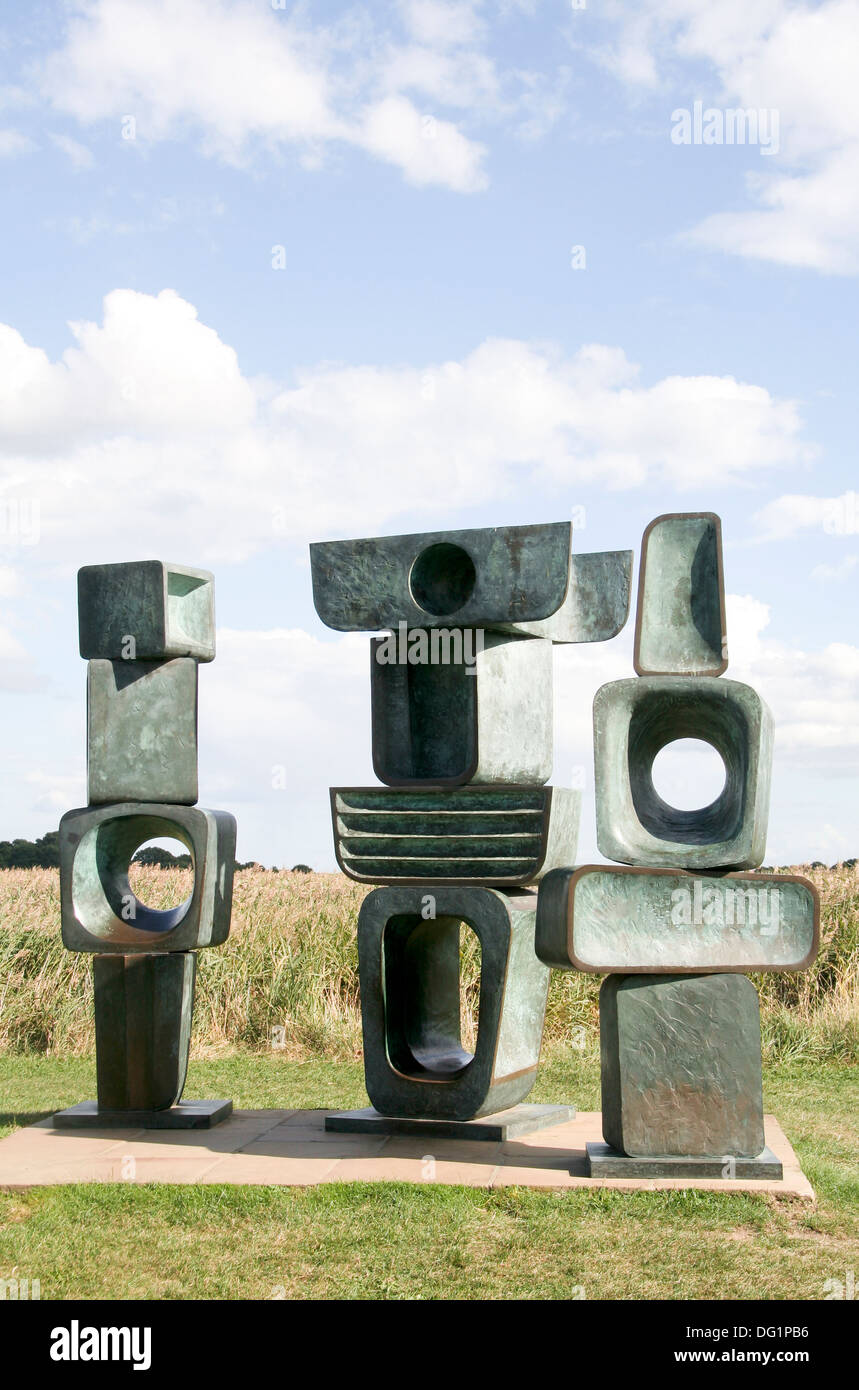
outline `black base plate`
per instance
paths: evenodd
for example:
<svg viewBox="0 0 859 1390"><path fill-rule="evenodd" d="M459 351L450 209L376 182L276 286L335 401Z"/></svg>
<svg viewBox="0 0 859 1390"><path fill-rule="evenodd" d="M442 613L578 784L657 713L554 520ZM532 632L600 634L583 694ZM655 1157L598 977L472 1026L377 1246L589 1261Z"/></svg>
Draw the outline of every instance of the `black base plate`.
<svg viewBox="0 0 859 1390"><path fill-rule="evenodd" d="M594 1178L687 1178L706 1178L732 1180L756 1179L778 1181L783 1179L783 1164L768 1147L757 1157L746 1158L677 1156L630 1157L601 1142L588 1142L586 1146L590 1176Z"/></svg>
<svg viewBox="0 0 859 1390"><path fill-rule="evenodd" d="M231 1100L216 1099L212 1100L184 1100L165 1110L145 1110L99 1109L97 1101L86 1101L54 1114L52 1118L53 1125L59 1128L120 1129L209 1129L226 1119L232 1112L233 1104Z"/></svg>
<svg viewBox="0 0 859 1390"><path fill-rule="evenodd" d="M395 1135L416 1135L476 1141L503 1141L566 1123L575 1117L576 1112L573 1106L521 1104L495 1114L464 1121L446 1119L385 1116L371 1108L329 1114L324 1124L327 1131Z"/></svg>

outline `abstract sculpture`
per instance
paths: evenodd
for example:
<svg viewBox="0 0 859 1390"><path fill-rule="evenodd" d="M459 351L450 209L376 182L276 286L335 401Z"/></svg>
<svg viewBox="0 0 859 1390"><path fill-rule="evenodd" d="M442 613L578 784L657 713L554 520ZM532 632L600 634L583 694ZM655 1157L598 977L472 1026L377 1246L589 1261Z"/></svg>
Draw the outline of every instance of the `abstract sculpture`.
<svg viewBox="0 0 859 1390"><path fill-rule="evenodd" d="M765 704L750 687L720 678L727 666L720 522L712 513L659 516L645 531L641 559L634 663L638 677L603 686L594 699L595 771L598 846L605 856L634 867L587 866L554 869L541 883L536 928L536 952L548 966L607 974L600 993L603 1144L587 1145L591 1176L704 1176L781 1178L781 1164L765 1146L761 1084L760 1026L757 991L741 971L806 969L817 953L819 905L814 885L796 876L749 873L763 860L769 799L773 720ZM655 791L651 766L663 746L684 737L712 744L726 764L725 787L711 804L695 811L673 809Z"/></svg>
<svg viewBox="0 0 859 1390"><path fill-rule="evenodd" d="M67 949L93 953L98 1101L82 1103L53 1117L58 1126L211 1127L231 1112L231 1100L180 1102L187 1069L198 948L222 943L229 933L237 824L231 814L197 809L197 663L214 660L214 582L211 573L153 561L85 567L78 574L80 653L88 662L88 807L67 812L59 829L62 936ZM169 911L150 908L137 899L129 884L129 867L136 850L150 838L171 837L183 842L191 857L194 880L189 899Z"/></svg>
<svg viewBox="0 0 859 1390"><path fill-rule="evenodd" d="M603 641L621 630L629 611L631 552L571 556L571 525L563 523L323 543L311 546L314 602L325 624L341 631L390 629L388 636L371 640L373 766L384 786L334 789L331 794L336 854L343 872L358 881L384 884L366 897L357 922L366 1086L375 1109L328 1116L327 1128L456 1134L465 1124L471 1137L502 1137L561 1122L570 1107L520 1106L535 1081L550 972L534 952L536 893L527 886L574 858L580 805L579 790L544 786L552 770L552 643ZM482 948L478 1032L473 1055L463 1047L460 1026L460 926L470 925Z"/></svg>

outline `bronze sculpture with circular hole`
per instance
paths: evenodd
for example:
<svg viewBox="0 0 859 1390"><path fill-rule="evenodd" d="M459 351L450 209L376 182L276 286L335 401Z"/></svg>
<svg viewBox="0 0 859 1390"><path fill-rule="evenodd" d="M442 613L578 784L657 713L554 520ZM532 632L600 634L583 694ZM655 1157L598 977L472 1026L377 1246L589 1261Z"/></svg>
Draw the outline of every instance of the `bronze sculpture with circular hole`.
<svg viewBox="0 0 859 1390"><path fill-rule="evenodd" d="M592 1177L709 1176L779 1178L781 1166L764 1144L759 1014L755 987L741 972L754 969L802 970L815 959L819 938L819 905L814 887L801 877L755 874L765 855L774 723L765 703L751 687L721 677L727 663L720 520L707 512L657 517L645 530L642 547L634 662L638 677L604 685L594 699L594 748L598 846L605 856L629 867L601 865L555 868L541 882L535 940L540 959L553 967L606 973L600 996L603 1143L587 1145ZM705 741L722 757L725 786L709 804L688 810L672 806L654 787L652 767L661 750L679 739Z"/></svg>
<svg viewBox="0 0 859 1390"><path fill-rule="evenodd" d="M622 628L628 609L632 557L627 551L573 557L569 522L322 543L311 546L314 601L321 620L339 630L391 628L388 637L370 639L373 766L384 787L333 788L331 802L337 859L344 872L361 882L383 884L365 898L357 921L366 1086L375 1109L327 1117L327 1128L370 1131L449 1134L462 1124L470 1137L495 1138L562 1122L570 1107L523 1106L536 1075L550 973L534 951L535 885L546 872L574 858L581 796L579 789L546 787L553 763L552 643L605 640ZM463 1047L460 1035L460 937L464 925L478 935L481 950L479 1026L473 1054Z"/></svg>
<svg viewBox="0 0 859 1390"><path fill-rule="evenodd" d="M85 567L79 574L80 653L88 658L88 806L66 813L59 828L62 937L69 950L93 953L98 1099L60 1112L53 1121L61 1127L199 1128L214 1125L231 1112L231 1100L183 1101L193 1005L197 949L222 943L229 933L237 824L229 813L197 808L197 664L214 658L213 577L209 572L150 562ZM128 869L139 846L154 838L177 838L191 857L192 889L186 900L165 911L143 904L131 888Z"/></svg>

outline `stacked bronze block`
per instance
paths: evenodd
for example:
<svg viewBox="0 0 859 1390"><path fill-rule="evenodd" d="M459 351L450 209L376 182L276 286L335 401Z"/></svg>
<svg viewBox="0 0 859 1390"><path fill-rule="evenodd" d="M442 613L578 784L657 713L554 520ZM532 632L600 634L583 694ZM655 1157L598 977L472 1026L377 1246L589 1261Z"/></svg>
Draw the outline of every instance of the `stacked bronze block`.
<svg viewBox="0 0 859 1390"><path fill-rule="evenodd" d="M575 855L580 799L579 789L546 787L553 763L552 643L604 640L622 628L629 608L630 552L571 556L571 525L564 523L333 542L311 546L314 599L321 620L336 630L388 631L371 642L373 762L383 787L337 788L331 792L336 853L343 871L358 881L382 884L365 899L357 922L366 1084L374 1110L329 1117L329 1128L453 1133L463 1123L474 1136L495 1137L560 1122L569 1108L520 1106L536 1078L549 976L534 950L536 895L530 886ZM474 1054L463 1046L460 1027L460 924L470 925L481 945L479 1021Z"/></svg>
<svg viewBox="0 0 859 1390"><path fill-rule="evenodd" d="M231 814L197 808L197 663L214 660L214 580L207 572L153 561L86 567L78 575L80 653L88 662L88 806L68 812L59 824L62 934L67 949L93 953L98 1099L59 1113L54 1123L69 1126L209 1127L230 1113L231 1101L180 1102L187 1072L197 949L222 943L229 933L237 824ZM193 867L193 888L187 900L170 910L153 909L138 900L129 883L129 867L136 850L149 839L173 837L187 847Z"/></svg>
<svg viewBox="0 0 859 1390"><path fill-rule="evenodd" d="M766 705L752 688L723 678L727 657L720 522L712 513L659 516L646 530L642 547L634 662L638 677L603 686L593 701L598 845L604 856L633 867L598 865L556 869L541 884L536 937L537 954L550 966L607 974L600 995L603 1145L589 1145L591 1175L781 1177L781 1166L764 1144L758 995L745 970L803 970L818 951L818 901L813 885L797 877L752 872L764 859L772 756L772 718ZM703 740L719 752L726 768L725 787L714 801L698 810L674 809L655 791L651 767L662 747L682 738Z"/></svg>

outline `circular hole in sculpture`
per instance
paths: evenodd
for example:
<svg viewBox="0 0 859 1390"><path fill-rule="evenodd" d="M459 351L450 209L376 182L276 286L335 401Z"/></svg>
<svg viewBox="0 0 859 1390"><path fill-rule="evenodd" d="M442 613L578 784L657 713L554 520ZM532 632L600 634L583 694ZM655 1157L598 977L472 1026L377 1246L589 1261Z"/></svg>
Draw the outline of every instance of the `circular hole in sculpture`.
<svg viewBox="0 0 859 1390"><path fill-rule="evenodd" d="M726 781L726 767L720 755L708 742L697 739L683 738L667 743L657 754L652 765L651 776L655 791L666 804L678 810L694 811L708 807L723 793Z"/></svg>
<svg viewBox="0 0 859 1390"><path fill-rule="evenodd" d="M128 881L130 889L139 903L148 908L158 911L169 911L182 905L189 897L193 888L193 862L187 847L175 838L163 837L147 840L135 850L128 867Z"/></svg>
<svg viewBox="0 0 859 1390"><path fill-rule="evenodd" d="M460 609L470 598L476 584L476 571L472 559L464 549L451 543L441 542L430 546L419 555L413 564L410 576L411 593L416 603L426 612L436 616L448 615Z"/></svg>

